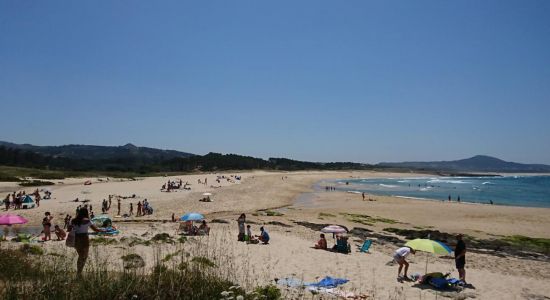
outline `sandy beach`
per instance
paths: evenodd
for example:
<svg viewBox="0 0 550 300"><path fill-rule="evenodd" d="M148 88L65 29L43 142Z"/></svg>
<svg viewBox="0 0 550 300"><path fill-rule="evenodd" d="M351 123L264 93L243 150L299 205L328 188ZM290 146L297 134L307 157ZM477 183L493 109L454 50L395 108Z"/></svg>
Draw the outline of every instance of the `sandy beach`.
<svg viewBox="0 0 550 300"><path fill-rule="evenodd" d="M113 267L121 266L120 255L131 252L141 255L149 266L159 252L164 255L181 250L192 254L205 252L219 264L233 270L229 276L245 287L272 282L276 278L295 277L310 283L326 276L341 277L351 280L341 288L357 295L366 295L372 299L435 299L442 296L458 299L549 299L550 262L546 256L528 257L490 251L476 251L467 254L467 277L472 286L458 293L443 295L408 282L396 281L397 266L389 263L397 246L377 235L401 237L383 229L391 228L416 230L429 229L451 234L462 233L477 239L496 239L517 235L539 238L550 238L550 209L430 201L366 195L365 202L359 194L313 188L315 184L322 187L333 182L328 180L350 178L400 177L415 176L415 174L367 172L258 172L202 174L131 179L98 178L75 178L55 181L56 185L45 187L52 192L52 200L43 200L38 208L16 211L30 221L26 227L38 227L46 210L54 215L54 224L61 224L66 213L74 216L76 206L84 204L73 200L88 200L96 214L100 213L101 201L111 195L128 197L121 200L121 214L128 213L129 204L147 199L154 209L154 214L141 217L116 217L117 205L114 199L109 213L122 233L115 238L119 246L98 246L95 254L112 262ZM207 237L190 237L184 245L129 246L120 239L134 237L145 238L164 232L176 237L177 223L170 222L173 213L177 218L187 212L199 212L205 215L211 226L211 235ZM372 236L374 242L368 254L359 252L364 236L350 234L352 252L348 255L312 249L320 234L314 225L337 224ZM423 273L427 257L429 271L450 272L452 277L458 277L453 258L418 253L411 256L409 273ZM245 212L254 233L258 235L261 224L267 227L272 239L269 245L248 245L237 241L237 216ZM161 191L161 186L169 180L179 179L190 184L191 190ZM51 241L39 244L48 251L72 254L72 249L67 249L62 242ZM11 183L0 183L1 194L23 189ZM199 202L204 193L211 193L212 202ZM268 216L267 210L276 212L274 216ZM83 185L86 180L92 180L92 185ZM203 182L206 177L208 184L198 184L199 179ZM329 247L333 244L332 237L328 237ZM229 175L240 175L240 181ZM33 192L34 188L26 188L26 192Z"/></svg>

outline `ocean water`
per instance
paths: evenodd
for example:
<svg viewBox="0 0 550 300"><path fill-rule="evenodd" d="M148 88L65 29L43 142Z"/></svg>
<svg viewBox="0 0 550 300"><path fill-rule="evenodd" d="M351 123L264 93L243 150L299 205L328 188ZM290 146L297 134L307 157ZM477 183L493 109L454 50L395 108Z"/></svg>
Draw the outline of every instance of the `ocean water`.
<svg viewBox="0 0 550 300"><path fill-rule="evenodd" d="M355 192L363 192L378 195L385 195L409 198L415 198L448 201L449 194L454 202L460 197L461 202L468 202L489 204L492 200L494 205L506 205L532 207L550 207L550 176L506 176L502 177L434 177L400 178L362 179L342 179L337 182L342 183L348 182L348 185L342 185L337 189Z"/></svg>

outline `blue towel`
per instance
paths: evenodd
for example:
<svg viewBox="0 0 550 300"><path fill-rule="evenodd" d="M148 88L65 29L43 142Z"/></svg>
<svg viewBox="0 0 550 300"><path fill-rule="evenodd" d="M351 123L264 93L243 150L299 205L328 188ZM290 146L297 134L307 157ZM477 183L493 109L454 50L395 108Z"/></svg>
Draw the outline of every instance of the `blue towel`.
<svg viewBox="0 0 550 300"><path fill-rule="evenodd" d="M445 289L449 287L449 284L445 278L431 278L428 283L438 289Z"/></svg>
<svg viewBox="0 0 550 300"><path fill-rule="evenodd" d="M333 288L339 285L347 283L349 280L341 278L333 278L329 276L327 276L317 283L313 283L308 285L311 286L326 288Z"/></svg>

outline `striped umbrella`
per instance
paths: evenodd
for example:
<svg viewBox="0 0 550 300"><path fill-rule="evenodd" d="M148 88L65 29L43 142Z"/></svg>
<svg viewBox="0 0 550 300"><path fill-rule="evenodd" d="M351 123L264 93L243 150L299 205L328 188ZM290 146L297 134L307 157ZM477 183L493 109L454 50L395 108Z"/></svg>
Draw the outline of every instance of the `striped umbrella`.
<svg viewBox="0 0 550 300"><path fill-rule="evenodd" d="M331 225L326 227L325 226L322 230L321 228L321 232L325 233L329 233L338 234L347 233L347 230L344 228L340 226L336 225Z"/></svg>

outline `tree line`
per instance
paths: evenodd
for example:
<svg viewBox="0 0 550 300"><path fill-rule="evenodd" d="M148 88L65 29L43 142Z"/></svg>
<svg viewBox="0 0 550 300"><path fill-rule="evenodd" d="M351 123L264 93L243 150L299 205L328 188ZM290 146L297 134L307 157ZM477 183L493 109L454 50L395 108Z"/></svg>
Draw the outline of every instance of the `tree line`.
<svg viewBox="0 0 550 300"><path fill-rule="evenodd" d="M296 170L329 170L372 169L371 165L348 162L323 163L299 161L283 158L271 158L267 160L234 154L209 153L205 155L197 155L167 159L146 157L137 155L118 156L110 158L99 159L81 158L73 158L45 155L31 151L0 146L0 165L53 170L74 171L88 171L131 172L144 174L155 172L184 172L230 170L283 170L287 171Z"/></svg>

